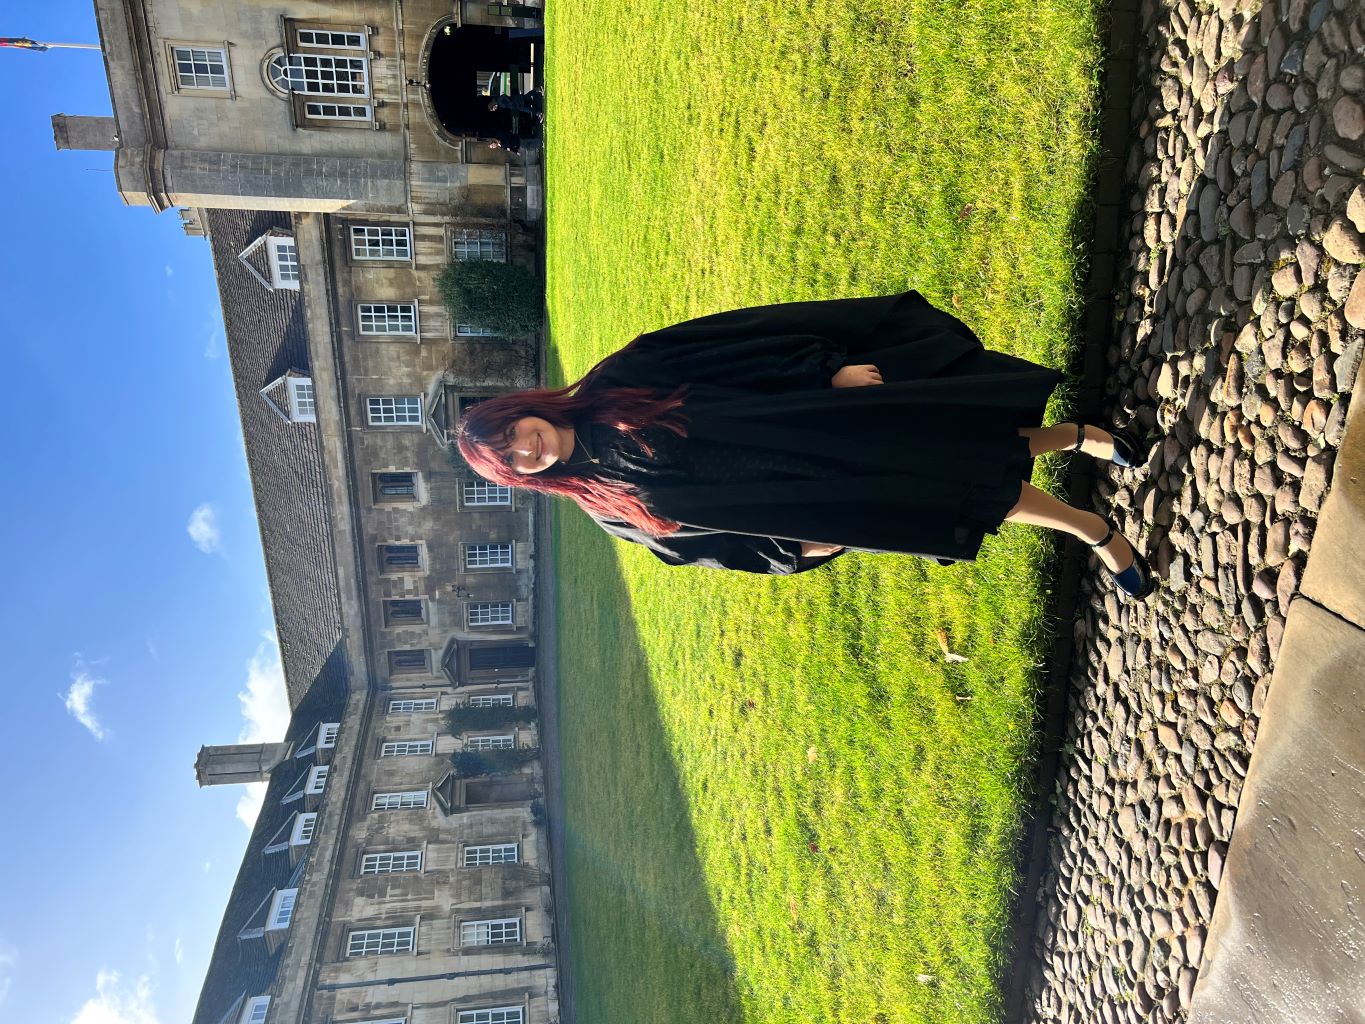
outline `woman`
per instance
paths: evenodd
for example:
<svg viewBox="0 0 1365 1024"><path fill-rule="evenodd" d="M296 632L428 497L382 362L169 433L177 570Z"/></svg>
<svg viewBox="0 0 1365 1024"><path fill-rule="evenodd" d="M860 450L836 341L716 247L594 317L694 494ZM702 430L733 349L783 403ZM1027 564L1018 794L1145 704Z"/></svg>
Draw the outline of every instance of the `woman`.
<svg viewBox="0 0 1365 1024"><path fill-rule="evenodd" d="M851 549L919 554L944 562L974 559L984 536L1008 520L1062 530L1090 544L1124 596L1143 599L1154 589L1151 571L1139 553L1099 515L1068 506L1027 483L1035 455L1070 448L1126 466L1138 464L1145 451L1133 435L1072 424L1036 427L1059 373L985 348L964 324L911 291L899 295L778 304L713 314L641 335L565 389L518 392L485 400L467 411L457 430L457 443L468 464L487 480L572 498L609 533L646 546L665 562L775 574L806 572Z"/></svg>

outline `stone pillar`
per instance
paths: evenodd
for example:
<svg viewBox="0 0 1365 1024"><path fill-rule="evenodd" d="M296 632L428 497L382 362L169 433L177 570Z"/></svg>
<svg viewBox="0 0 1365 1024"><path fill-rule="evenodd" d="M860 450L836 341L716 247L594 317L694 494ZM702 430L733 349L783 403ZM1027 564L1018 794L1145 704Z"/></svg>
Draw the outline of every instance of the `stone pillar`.
<svg viewBox="0 0 1365 1024"><path fill-rule="evenodd" d="M267 780L271 771L289 756L291 743L281 742L214 746L203 746L197 756L195 767L197 779L200 786L247 783Z"/></svg>

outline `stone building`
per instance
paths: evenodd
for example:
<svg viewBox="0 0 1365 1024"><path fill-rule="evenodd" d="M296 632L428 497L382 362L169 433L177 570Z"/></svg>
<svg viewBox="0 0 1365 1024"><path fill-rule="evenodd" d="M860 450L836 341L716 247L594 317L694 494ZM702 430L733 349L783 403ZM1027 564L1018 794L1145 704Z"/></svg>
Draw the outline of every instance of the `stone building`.
<svg viewBox="0 0 1365 1024"><path fill-rule="evenodd" d="M193 1024L544 1024L559 1018L556 953L536 711L535 504L475 478L452 453L449 437L462 410L483 397L537 382L540 336L498 337L475 323L455 322L441 305L435 279L452 259L496 259L538 267L542 181L535 155L511 156L484 141L507 126L488 97L539 82L542 58L540 5L382 0L208 3L203 0L95 0L114 115L53 117L58 148L113 150L117 186L125 203L180 210L187 232L207 237L214 260L293 720L282 744L205 748L196 767L202 784L266 780L266 793L216 943Z"/></svg>

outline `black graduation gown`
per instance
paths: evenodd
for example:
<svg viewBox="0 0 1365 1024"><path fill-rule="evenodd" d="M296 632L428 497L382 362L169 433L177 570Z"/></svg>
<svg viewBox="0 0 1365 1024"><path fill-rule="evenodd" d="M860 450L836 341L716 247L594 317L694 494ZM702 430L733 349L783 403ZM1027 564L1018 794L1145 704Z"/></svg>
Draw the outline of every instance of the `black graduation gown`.
<svg viewBox="0 0 1365 1024"><path fill-rule="evenodd" d="M628 437L602 428L578 431L607 474L635 485L651 511L684 525L677 533L655 538L619 520L596 519L608 533L646 546L665 562L778 574L806 571L838 556L801 558L800 541L837 544L849 549L917 554L947 562L975 558L985 533L997 529L1032 471L1027 442L1016 430L1041 424L1045 403L1061 374L1014 357L986 350L968 327L911 291L896 295L768 305L717 313L646 333L599 365L583 388L638 386L669 389L688 383L688 438L709 445L737 445L755 472L749 480L707 476L714 459L691 462L701 471L691 480L649 465ZM845 364L874 363L883 375L883 385L835 389L829 379ZM792 460L807 459L812 473L791 472Z"/></svg>

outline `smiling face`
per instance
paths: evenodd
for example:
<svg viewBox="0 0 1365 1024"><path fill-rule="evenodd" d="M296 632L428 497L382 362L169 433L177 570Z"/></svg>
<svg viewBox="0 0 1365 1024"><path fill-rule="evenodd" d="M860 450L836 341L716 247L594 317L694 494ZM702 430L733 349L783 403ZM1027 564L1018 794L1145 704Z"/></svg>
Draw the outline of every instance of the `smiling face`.
<svg viewBox="0 0 1365 1024"><path fill-rule="evenodd" d="M564 433L548 421L539 417L529 416L514 421L509 428L503 445L499 450L507 464L517 473L527 475L541 472L572 454L572 450L565 451Z"/></svg>

